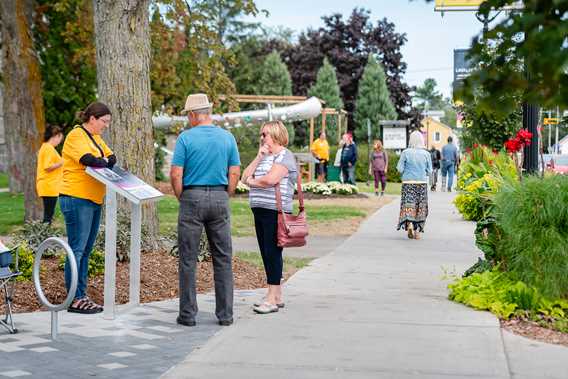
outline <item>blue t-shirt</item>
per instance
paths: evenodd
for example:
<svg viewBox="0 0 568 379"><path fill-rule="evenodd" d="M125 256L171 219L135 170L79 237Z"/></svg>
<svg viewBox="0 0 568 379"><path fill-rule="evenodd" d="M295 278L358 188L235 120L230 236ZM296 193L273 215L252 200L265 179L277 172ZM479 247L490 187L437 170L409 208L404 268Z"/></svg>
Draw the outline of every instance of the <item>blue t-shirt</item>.
<svg viewBox="0 0 568 379"><path fill-rule="evenodd" d="M442 160L455 163L458 159L458 153L457 148L453 143L449 143L442 147Z"/></svg>
<svg viewBox="0 0 568 379"><path fill-rule="evenodd" d="M228 168L231 166L240 166L240 160L236 142L234 136L229 132L216 126L210 125L203 125L192 128L181 133L177 139L174 153L172 161L172 165L183 167L183 185L228 185Z"/></svg>

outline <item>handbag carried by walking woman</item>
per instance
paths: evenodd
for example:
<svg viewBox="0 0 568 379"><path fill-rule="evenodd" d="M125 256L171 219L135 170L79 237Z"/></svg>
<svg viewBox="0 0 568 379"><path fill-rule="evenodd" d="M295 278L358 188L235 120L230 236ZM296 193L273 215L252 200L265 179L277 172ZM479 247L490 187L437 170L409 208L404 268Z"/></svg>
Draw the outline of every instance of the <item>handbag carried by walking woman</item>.
<svg viewBox="0 0 568 379"><path fill-rule="evenodd" d="M297 189L299 204L299 211L297 215L290 214L283 212L280 186L280 182L276 184L275 189L278 214L277 239L277 245L282 248L291 247L300 247L306 245L306 238L308 235L308 228L304 205L303 194L301 184L301 173L298 172Z"/></svg>

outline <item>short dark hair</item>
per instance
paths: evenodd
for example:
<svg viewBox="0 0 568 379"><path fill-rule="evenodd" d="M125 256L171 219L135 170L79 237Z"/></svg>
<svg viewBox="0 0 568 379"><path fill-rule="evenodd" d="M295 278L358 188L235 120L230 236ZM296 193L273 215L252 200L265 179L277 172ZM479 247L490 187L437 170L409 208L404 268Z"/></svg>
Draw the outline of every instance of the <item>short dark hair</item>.
<svg viewBox="0 0 568 379"><path fill-rule="evenodd" d="M47 142L52 137L63 133L63 129L57 125L53 125L47 124L45 129L44 136L44 142Z"/></svg>
<svg viewBox="0 0 568 379"><path fill-rule="evenodd" d="M451 137L450 135L447 139L447 142L450 143L453 141L452 135Z"/></svg>
<svg viewBox="0 0 568 379"><path fill-rule="evenodd" d="M87 106L84 110L77 113L76 117L83 123L88 122L91 116L92 116L98 119L106 115L111 115L111 111L106 104L99 102L93 102Z"/></svg>

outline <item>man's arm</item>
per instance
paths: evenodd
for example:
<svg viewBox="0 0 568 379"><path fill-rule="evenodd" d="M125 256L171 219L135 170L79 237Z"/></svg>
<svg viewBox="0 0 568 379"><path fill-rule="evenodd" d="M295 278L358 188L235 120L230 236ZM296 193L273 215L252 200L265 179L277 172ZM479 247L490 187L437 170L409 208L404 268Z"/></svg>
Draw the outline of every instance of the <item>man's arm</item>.
<svg viewBox="0 0 568 379"><path fill-rule="evenodd" d="M231 166L229 167L228 176L228 193L229 195L233 195L234 193L240 177L240 166Z"/></svg>
<svg viewBox="0 0 568 379"><path fill-rule="evenodd" d="M171 166L170 175L171 185L175 195L178 200L180 199L183 189L182 179L183 177L183 167L173 165Z"/></svg>

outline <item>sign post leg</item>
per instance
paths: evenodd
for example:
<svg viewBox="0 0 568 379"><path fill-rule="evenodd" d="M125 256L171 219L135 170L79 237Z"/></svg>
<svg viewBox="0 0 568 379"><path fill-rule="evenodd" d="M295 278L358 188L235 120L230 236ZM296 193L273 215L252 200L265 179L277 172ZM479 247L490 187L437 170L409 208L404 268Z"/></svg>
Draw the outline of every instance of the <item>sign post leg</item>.
<svg viewBox="0 0 568 379"><path fill-rule="evenodd" d="M131 203L132 207L131 226L130 257L130 275L129 298L129 306L138 306L140 303L140 268L141 262L140 258L141 234L141 203Z"/></svg>
<svg viewBox="0 0 568 379"><path fill-rule="evenodd" d="M103 317L106 319L114 319L115 315L116 274L116 249L117 227L116 217L117 215L117 205L116 192L107 185L106 194L105 221L105 267L104 290L104 313Z"/></svg>

